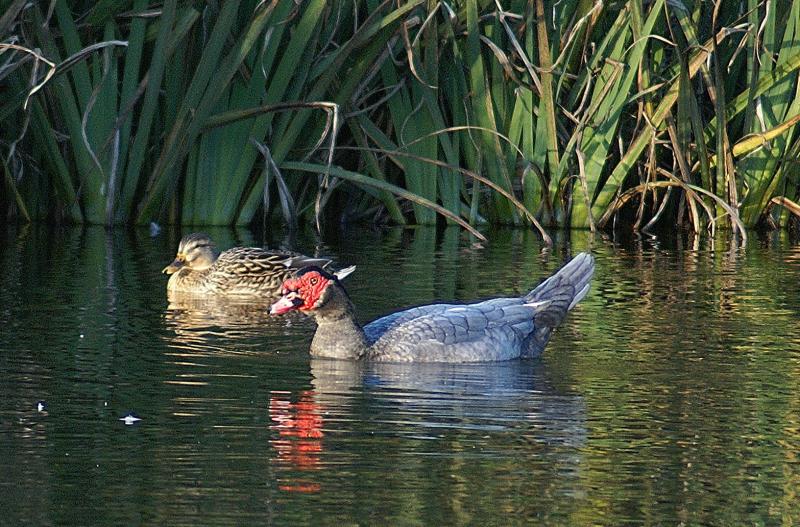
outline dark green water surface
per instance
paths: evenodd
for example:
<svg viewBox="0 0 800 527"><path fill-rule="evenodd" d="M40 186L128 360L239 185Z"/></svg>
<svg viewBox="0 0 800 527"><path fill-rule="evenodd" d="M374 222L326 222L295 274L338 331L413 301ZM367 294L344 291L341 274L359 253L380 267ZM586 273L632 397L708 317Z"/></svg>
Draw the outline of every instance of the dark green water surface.
<svg viewBox="0 0 800 527"><path fill-rule="evenodd" d="M560 265L570 253L591 248L598 260L593 289L555 336L541 360L470 365L375 365L310 359L307 350L314 326L301 316L271 319L264 306L240 302L184 301L168 304L161 268L172 259L180 233L167 231L152 239L146 231L107 231L101 228L59 230L32 228L0 228L0 525L800 525L800 246L780 236L752 241L744 251L705 241L695 248L650 240L620 244L584 233L560 236L552 252L544 253L536 235L520 230L491 232L491 244L481 248L457 230L356 230L319 242L301 235L294 248L359 266L346 283L364 321L410 304L523 293ZM261 244L250 232L212 231L220 246ZM143 420L131 427L118 419L133 411Z"/></svg>

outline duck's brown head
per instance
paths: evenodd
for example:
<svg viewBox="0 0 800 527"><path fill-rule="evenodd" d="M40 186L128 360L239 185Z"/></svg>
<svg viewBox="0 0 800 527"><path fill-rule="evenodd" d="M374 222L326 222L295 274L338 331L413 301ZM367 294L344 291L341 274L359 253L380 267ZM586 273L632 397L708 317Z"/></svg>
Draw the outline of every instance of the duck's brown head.
<svg viewBox="0 0 800 527"><path fill-rule="evenodd" d="M336 276L316 266L309 266L301 269L295 273L294 277L284 281L281 290L282 297L271 306L270 314L279 315L295 310L310 312L322 308L336 295L337 290L343 290Z"/></svg>
<svg viewBox="0 0 800 527"><path fill-rule="evenodd" d="M166 274L173 274L184 268L190 269L194 271L203 271L211 267L218 256L215 244L207 234L203 233L193 233L183 237L179 244L178 251L174 260L171 264L164 268L162 272Z"/></svg>

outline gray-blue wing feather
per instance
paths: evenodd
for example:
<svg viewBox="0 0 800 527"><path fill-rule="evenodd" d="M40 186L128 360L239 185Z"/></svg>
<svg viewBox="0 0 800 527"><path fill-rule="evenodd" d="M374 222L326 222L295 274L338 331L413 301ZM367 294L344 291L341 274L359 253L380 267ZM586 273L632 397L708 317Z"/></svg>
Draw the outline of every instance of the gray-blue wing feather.
<svg viewBox="0 0 800 527"><path fill-rule="evenodd" d="M499 298L468 305L439 304L417 307L378 319L364 328L371 346L366 358L379 361L460 362L508 360L520 357L534 357L544 349L554 328L561 323L569 310L587 294L594 269L594 260L590 254L580 253L556 273L522 298Z"/></svg>
<svg viewBox="0 0 800 527"><path fill-rule="evenodd" d="M385 333L391 329L422 316L440 313L451 307L457 307L457 304L434 304L416 307L390 314L375 320L367 324L363 328L369 343L375 342Z"/></svg>
<svg viewBox="0 0 800 527"><path fill-rule="evenodd" d="M425 306L390 316L389 320L379 319L372 330L380 328L384 331L375 341L369 353L369 359L376 360L431 362L462 362L507 360L519 357L525 346L525 341L534 329L533 315L535 311L520 298L499 298L475 304L465 305L443 305Z"/></svg>

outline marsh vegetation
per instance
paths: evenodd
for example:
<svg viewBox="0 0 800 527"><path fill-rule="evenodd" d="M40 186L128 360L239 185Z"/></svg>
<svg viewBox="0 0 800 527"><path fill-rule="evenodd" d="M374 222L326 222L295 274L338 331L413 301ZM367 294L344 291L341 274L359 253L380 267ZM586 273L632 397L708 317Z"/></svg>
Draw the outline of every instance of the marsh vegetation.
<svg viewBox="0 0 800 527"><path fill-rule="evenodd" d="M550 227L658 229L659 225L696 231L789 225L797 213L800 100L797 71L800 64L800 0L630 1L611 3L578 0L348 1L166 1L128 0L34 2L3 0L0 18L0 158L4 189L0 202L5 217L112 225L158 223L241 225L274 220L287 222L368 221L429 224L441 219L472 229L485 223L530 224L544 231Z"/></svg>

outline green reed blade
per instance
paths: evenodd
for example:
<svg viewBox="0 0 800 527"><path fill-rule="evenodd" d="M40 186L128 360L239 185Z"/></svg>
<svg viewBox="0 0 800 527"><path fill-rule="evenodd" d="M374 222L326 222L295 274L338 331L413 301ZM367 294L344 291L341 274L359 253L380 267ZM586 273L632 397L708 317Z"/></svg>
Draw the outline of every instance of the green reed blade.
<svg viewBox="0 0 800 527"><path fill-rule="evenodd" d="M329 167L317 164L297 162L285 162L281 165L281 169L321 174L329 170L332 175L356 184L375 188L381 190L390 192L400 197L429 208L458 224L482 241L486 241L486 237L457 215L433 202L397 186L384 181L374 179L355 172L344 170L338 167Z"/></svg>
<svg viewBox="0 0 800 527"><path fill-rule="evenodd" d="M198 157L200 156L201 146L199 142L191 146L188 154L186 170L184 178L185 183L182 203L181 218L181 224L187 224L198 225L204 223L204 217L197 212L202 202L198 197L199 192L198 189L197 173L198 167Z"/></svg>
<svg viewBox="0 0 800 527"><path fill-rule="evenodd" d="M556 126L556 105L553 93L553 86L552 63L548 38L547 22L544 9L544 0L535 0L536 25L541 84L542 88L540 110L540 118L544 124L544 133L543 141L545 146L548 170L552 178L555 179L558 171L559 159L559 150ZM556 181L556 186L560 182Z"/></svg>
<svg viewBox="0 0 800 527"><path fill-rule="evenodd" d="M779 164L785 162L800 112L800 96L797 92L798 71L794 71L776 83L758 99L759 107L758 119L754 119L750 133L759 135L748 139L762 139L762 146L739 161L736 166L737 170L743 177L749 189L742 203L742 217L746 224L755 225L769 205L771 197L781 182L783 172L779 170ZM763 47L770 58L777 52L779 57L774 65L771 60L760 64L760 75L769 74L770 70L784 64L795 54L800 52L800 5L794 2L789 13L776 14L775 10L769 11L763 39ZM782 39L775 29L777 15L784 21ZM746 148L744 139L732 148L735 155Z"/></svg>
<svg viewBox="0 0 800 527"><path fill-rule="evenodd" d="M84 19L84 23L93 26L98 26L103 25L110 20L112 20L115 14L121 13L130 7L131 0L98 0L94 5L88 15ZM132 10L135 12L143 11L147 6L146 2L143 7L137 7L138 0L135 0Z"/></svg>
<svg viewBox="0 0 800 527"><path fill-rule="evenodd" d="M800 52L794 51L784 60L768 73L760 76L758 81L753 88L742 91L728 102L725 109L726 120L729 121L741 112L747 108L748 101L761 96L782 80L800 68ZM707 139L714 137L718 126L716 117L708 123L705 131Z"/></svg>
<svg viewBox="0 0 800 527"><path fill-rule="evenodd" d="M405 148L407 143L414 143L410 148L413 152L425 153L427 158L431 153L431 140L418 143L414 142L432 129L423 101L418 100L420 92L425 89L418 87L418 81L411 80L412 86L405 85L388 101L389 111L396 136L395 140L400 148ZM405 164L404 178L405 186L413 193L429 200L437 200L437 172L435 168L428 166L413 159L408 159ZM417 202L414 206L414 222L422 224L433 223L437 220L434 211ZM385 62L381 70L383 84L390 86L400 82L396 68L391 62ZM432 146L435 148L435 138Z"/></svg>
<svg viewBox="0 0 800 527"><path fill-rule="evenodd" d="M177 164L183 160L190 146L195 141L208 117L213 113L219 99L260 35L272 11L269 5L261 4L248 23L231 51L218 62L202 58L198 70L205 66L214 67L213 75L205 89L203 80L207 77L207 72L197 71L190 87L191 99L199 93L202 95L198 105L189 112L180 114L167 140L165 148L156 164L141 210L137 217L138 222L145 222L162 214L167 199L171 198L177 187L178 179L174 173ZM216 49L217 29L221 31L231 22L222 18L230 17L229 4L224 5L206 50L209 54L218 54L220 50Z"/></svg>
<svg viewBox="0 0 800 527"><path fill-rule="evenodd" d="M213 82L212 77L219 72L225 44L231 28L236 19L239 0L233 0L223 4L203 50L196 68L180 104L180 109L165 140L164 145L150 175L142 202L137 215L137 223L145 223L159 218L162 214L171 198L176 186L173 170L174 166L184 155L196 137L188 131L196 117L209 84ZM222 93L218 92L205 100L216 99Z"/></svg>
<svg viewBox="0 0 800 527"><path fill-rule="evenodd" d="M382 191L378 196L384 204L390 217L394 223L404 225L406 221L399 206L391 193L387 191ZM378 162L375 153L367 150L364 154L364 161L368 172L372 178L385 181L385 175ZM367 149L367 137L359 123L359 119L354 118L346 120L349 126L357 145L363 149Z"/></svg>
<svg viewBox="0 0 800 527"><path fill-rule="evenodd" d="M482 54L480 40L481 32L477 0L469 0L465 3L466 11L466 27L467 35L464 45L464 55L469 72L468 76L471 95L469 103L477 125L493 131L499 131L491 94L488 83L487 70ZM506 190L511 190L512 184L508 168L504 162L504 154L497 135L483 132L478 132L473 135L479 140L480 147L485 149L484 167L491 180ZM496 222L515 223L520 220L512 205L500 195L493 194L494 207L491 212Z"/></svg>
<svg viewBox="0 0 800 527"><path fill-rule="evenodd" d="M598 106L596 124L587 126L581 141L581 150L586 156L586 181L588 188L594 199L591 213L594 218L599 218L612 197L618 190L629 170L630 166L619 164L608 178L604 177L608 153L615 139L623 110L638 74L638 70L650 40L644 37L651 34L655 25L663 15L664 0L657 0L652 4L641 28L641 38L634 42L628 43L625 37L619 37L610 55L612 62L603 67L604 73L610 77L615 69L614 60L624 60L625 68L608 97ZM574 200L571 225L577 227L585 227L589 225L589 210L582 200ZM599 95L603 91L602 78L595 85L594 93ZM624 43L628 44L624 48L620 45Z"/></svg>
<svg viewBox="0 0 800 527"><path fill-rule="evenodd" d="M119 180L118 189L114 196L116 211L113 221L117 223L122 223L128 219L129 210L119 208L124 191L126 174L125 169L127 162L133 118L132 114L125 115L127 109L131 104L136 94L144 45L147 20L141 17L137 17L131 20L121 86L120 97L119 114L124 115L124 120L119 129L119 155L116 168ZM140 12L148 6L148 0L135 0L133 4L133 11Z"/></svg>
<svg viewBox="0 0 800 527"><path fill-rule="evenodd" d="M36 141L37 147L43 150L43 157L49 168L49 172L53 184L66 211L67 218L72 222L79 223L83 222L83 215L79 206L77 194L68 168L58 144L50 127L51 125L39 100L33 98L31 108L31 131Z"/></svg>
<svg viewBox="0 0 800 527"><path fill-rule="evenodd" d="M121 207L126 217L131 217L133 213L133 202L139 183L146 153L151 146L150 141L151 131L161 88L161 84L167 57L166 48L172 28L177 0L165 0L161 13L159 30L153 50L150 66L147 73L148 81L137 124L135 133L124 176L124 182Z"/></svg>
<svg viewBox="0 0 800 527"><path fill-rule="evenodd" d="M312 58L317 45L311 43L317 39L321 14L325 6L325 1L315 0L305 4L304 9L292 31L287 44L281 47L281 52L279 56L269 55L255 61L257 72L254 79L264 71L270 79L266 89L258 88L259 99L255 103L267 104L300 97L300 90L307 86L307 76L310 68L306 66ZM240 152L231 160L235 161L230 168L231 176L229 182L218 196L215 206L219 211L220 221L228 224L233 223L238 212L254 166L259 156L257 149L250 144L250 137L260 141L264 138L269 127L273 122L273 115L265 114L250 123L245 123L240 128L240 134L237 139L238 143L230 142L228 148ZM279 162L282 158L282 153L276 144L270 144L270 153ZM288 12L276 11L273 18L280 27ZM270 38L275 40L275 48L284 31L272 33ZM255 197L263 195L254 188L251 195ZM277 29L273 25L270 30Z"/></svg>
<svg viewBox="0 0 800 527"><path fill-rule="evenodd" d="M78 185L81 189L81 200L84 204L87 200L94 202L100 201L99 184L83 189L83 176L90 173L93 169L93 162L82 141L82 116L71 84L66 76L56 75L51 81L61 119L69 134L69 141L78 176ZM60 54L51 32L42 26L42 14L37 6L32 10L37 41L46 55L60 62ZM85 217L86 221L98 220L98 218ZM88 193L94 198L85 198ZM80 63L86 71L85 64Z"/></svg>
<svg viewBox="0 0 800 527"><path fill-rule="evenodd" d="M17 207L24 220L29 223L32 221L24 201L18 190L15 182L8 168L6 160L0 156L0 164L2 164L4 175L4 181L7 191L13 195Z"/></svg>
<svg viewBox="0 0 800 527"><path fill-rule="evenodd" d="M403 17L420 4L419 0L402 4L385 15L379 10L372 11L357 32L353 35L324 62L325 67L316 78L314 84L308 88L306 99L312 101L325 100L330 87L343 80L343 84L337 87L336 92L328 99L341 104L346 104L370 67L385 48L388 41L396 32L398 24L402 23ZM291 123L272 146L271 151L274 158L279 165L295 145L297 138L307 132L307 122L311 114L307 112L299 112L291 118ZM254 182L245 198L236 220L237 224L246 224L251 222L259 204L264 182L261 177ZM391 3L385 0L380 6L386 6Z"/></svg>
<svg viewBox="0 0 800 527"><path fill-rule="evenodd" d="M15 0L9 5L8 5L5 11L0 18L0 40L5 39L10 30L17 22L17 18L19 14L28 2L25 0Z"/></svg>
<svg viewBox="0 0 800 527"><path fill-rule="evenodd" d="M58 20L58 24L63 34L63 39L67 55L73 55L79 52L84 47L81 43L79 34L71 12L66 0L56 0L54 13ZM71 77L75 87L75 91L81 114L85 111L88 102L91 96L92 86L88 66L82 61L76 64L71 73Z"/></svg>
<svg viewBox="0 0 800 527"><path fill-rule="evenodd" d="M630 172L638 158L652 139L654 131L649 125L639 133L628 146L626 151L602 186L597 193L592 208L592 212L595 217L600 217L604 212ZM650 119L653 126L658 127L662 125L666 116L677 100L679 86L676 80L669 85ZM710 42L701 47L693 48L687 61L689 77L693 78L709 55Z"/></svg>

